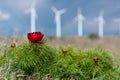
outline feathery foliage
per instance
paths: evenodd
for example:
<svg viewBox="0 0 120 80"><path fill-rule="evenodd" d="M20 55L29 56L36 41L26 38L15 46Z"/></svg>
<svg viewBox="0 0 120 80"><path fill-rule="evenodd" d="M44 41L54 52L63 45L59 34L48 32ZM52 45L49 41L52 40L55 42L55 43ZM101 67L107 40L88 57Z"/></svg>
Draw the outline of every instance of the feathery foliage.
<svg viewBox="0 0 120 80"><path fill-rule="evenodd" d="M26 42L16 47L10 47L8 50L7 49L3 55L0 55L0 79L20 80L25 80L23 79L32 80L119 80L120 78L120 67L116 67L114 59L111 54L110 52L104 50L99 48L91 49L84 49L86 50L77 49L70 47L65 47L53 48L47 45L46 42L43 41L39 43L34 43Z"/></svg>

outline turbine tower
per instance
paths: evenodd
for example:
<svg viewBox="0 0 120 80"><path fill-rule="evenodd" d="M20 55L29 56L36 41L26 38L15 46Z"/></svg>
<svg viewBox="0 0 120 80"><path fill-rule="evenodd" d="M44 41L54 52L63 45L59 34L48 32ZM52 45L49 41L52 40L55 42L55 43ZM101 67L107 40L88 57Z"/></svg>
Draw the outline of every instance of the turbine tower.
<svg viewBox="0 0 120 80"><path fill-rule="evenodd" d="M31 17L30 15L31 21L30 20L31 27L31 32L35 32L36 30L36 15L37 17L35 7L36 2L34 1L32 4L30 9L26 11L26 13L30 13Z"/></svg>
<svg viewBox="0 0 120 80"><path fill-rule="evenodd" d="M57 10L56 8L52 6L51 8L54 13L55 13L55 17L56 29L56 35L57 37L61 37L61 17L60 16L66 12L66 9Z"/></svg>
<svg viewBox="0 0 120 80"><path fill-rule="evenodd" d="M100 13L99 18L98 16L98 21L99 33L99 37L103 37L104 35L103 30L103 26L105 22L103 16L104 12L103 9Z"/></svg>
<svg viewBox="0 0 120 80"><path fill-rule="evenodd" d="M83 15L82 14L80 9L78 9L77 22L78 20L78 36L83 36L83 22L85 19Z"/></svg>

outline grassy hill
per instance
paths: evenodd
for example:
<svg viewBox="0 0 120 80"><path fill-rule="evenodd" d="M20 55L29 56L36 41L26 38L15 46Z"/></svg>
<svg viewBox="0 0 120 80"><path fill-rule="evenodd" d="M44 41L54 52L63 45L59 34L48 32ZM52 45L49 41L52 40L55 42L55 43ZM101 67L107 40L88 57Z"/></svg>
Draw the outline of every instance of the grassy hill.
<svg viewBox="0 0 120 80"><path fill-rule="evenodd" d="M51 46L55 47L66 46L72 46L76 48L82 48L80 49L91 48L101 48L109 51L112 52L113 56L114 56L116 61L119 62L120 60L120 37L118 36L113 36L100 38L96 38L92 39L94 38L82 37L75 37L77 36L71 37L64 37L58 38L51 36L46 36L45 39L46 39L48 44ZM0 47L2 47L6 45L9 47L9 45L10 47L12 43L16 43L18 45L27 41L27 39L24 35L24 37L1 37L0 40Z"/></svg>

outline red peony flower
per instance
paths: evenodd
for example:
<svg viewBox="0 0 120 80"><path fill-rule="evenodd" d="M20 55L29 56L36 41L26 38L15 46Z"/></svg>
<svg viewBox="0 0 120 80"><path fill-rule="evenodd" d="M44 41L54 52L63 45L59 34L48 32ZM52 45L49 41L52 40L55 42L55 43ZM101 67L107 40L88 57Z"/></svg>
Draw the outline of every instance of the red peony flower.
<svg viewBox="0 0 120 80"><path fill-rule="evenodd" d="M37 43L41 41L43 38L44 36L45 35L40 32L30 32L32 33L28 33L27 36L29 41L33 43Z"/></svg>

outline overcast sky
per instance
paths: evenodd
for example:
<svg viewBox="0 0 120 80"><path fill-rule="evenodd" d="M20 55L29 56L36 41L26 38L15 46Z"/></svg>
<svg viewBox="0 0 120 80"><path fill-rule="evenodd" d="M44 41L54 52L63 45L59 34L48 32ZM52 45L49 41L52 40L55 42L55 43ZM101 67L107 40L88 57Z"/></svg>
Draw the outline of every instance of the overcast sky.
<svg viewBox="0 0 120 80"><path fill-rule="evenodd" d="M35 0L37 1L36 8L37 16L36 27L37 31L40 31L47 35L55 36L56 32L56 28L54 20L54 14L51 9L51 6L55 6L58 9L66 8L67 10L67 12L61 16L62 34L62 36L72 36L77 35L77 22L74 21L74 20L77 15L77 9L80 8L81 8L82 12L82 14L85 18L85 20L83 26L84 27L83 30L84 35L87 35L91 33L95 33L98 34L98 24L96 21L97 17L98 17L101 10L104 10L104 16L103 16L105 20L104 30L104 34L107 35L119 35L120 33L120 0ZM34 0L1 0L0 5L0 36L6 35L4 36L11 35L25 35L26 33L30 32L30 14L25 14L25 11L29 9L31 5Z"/></svg>

